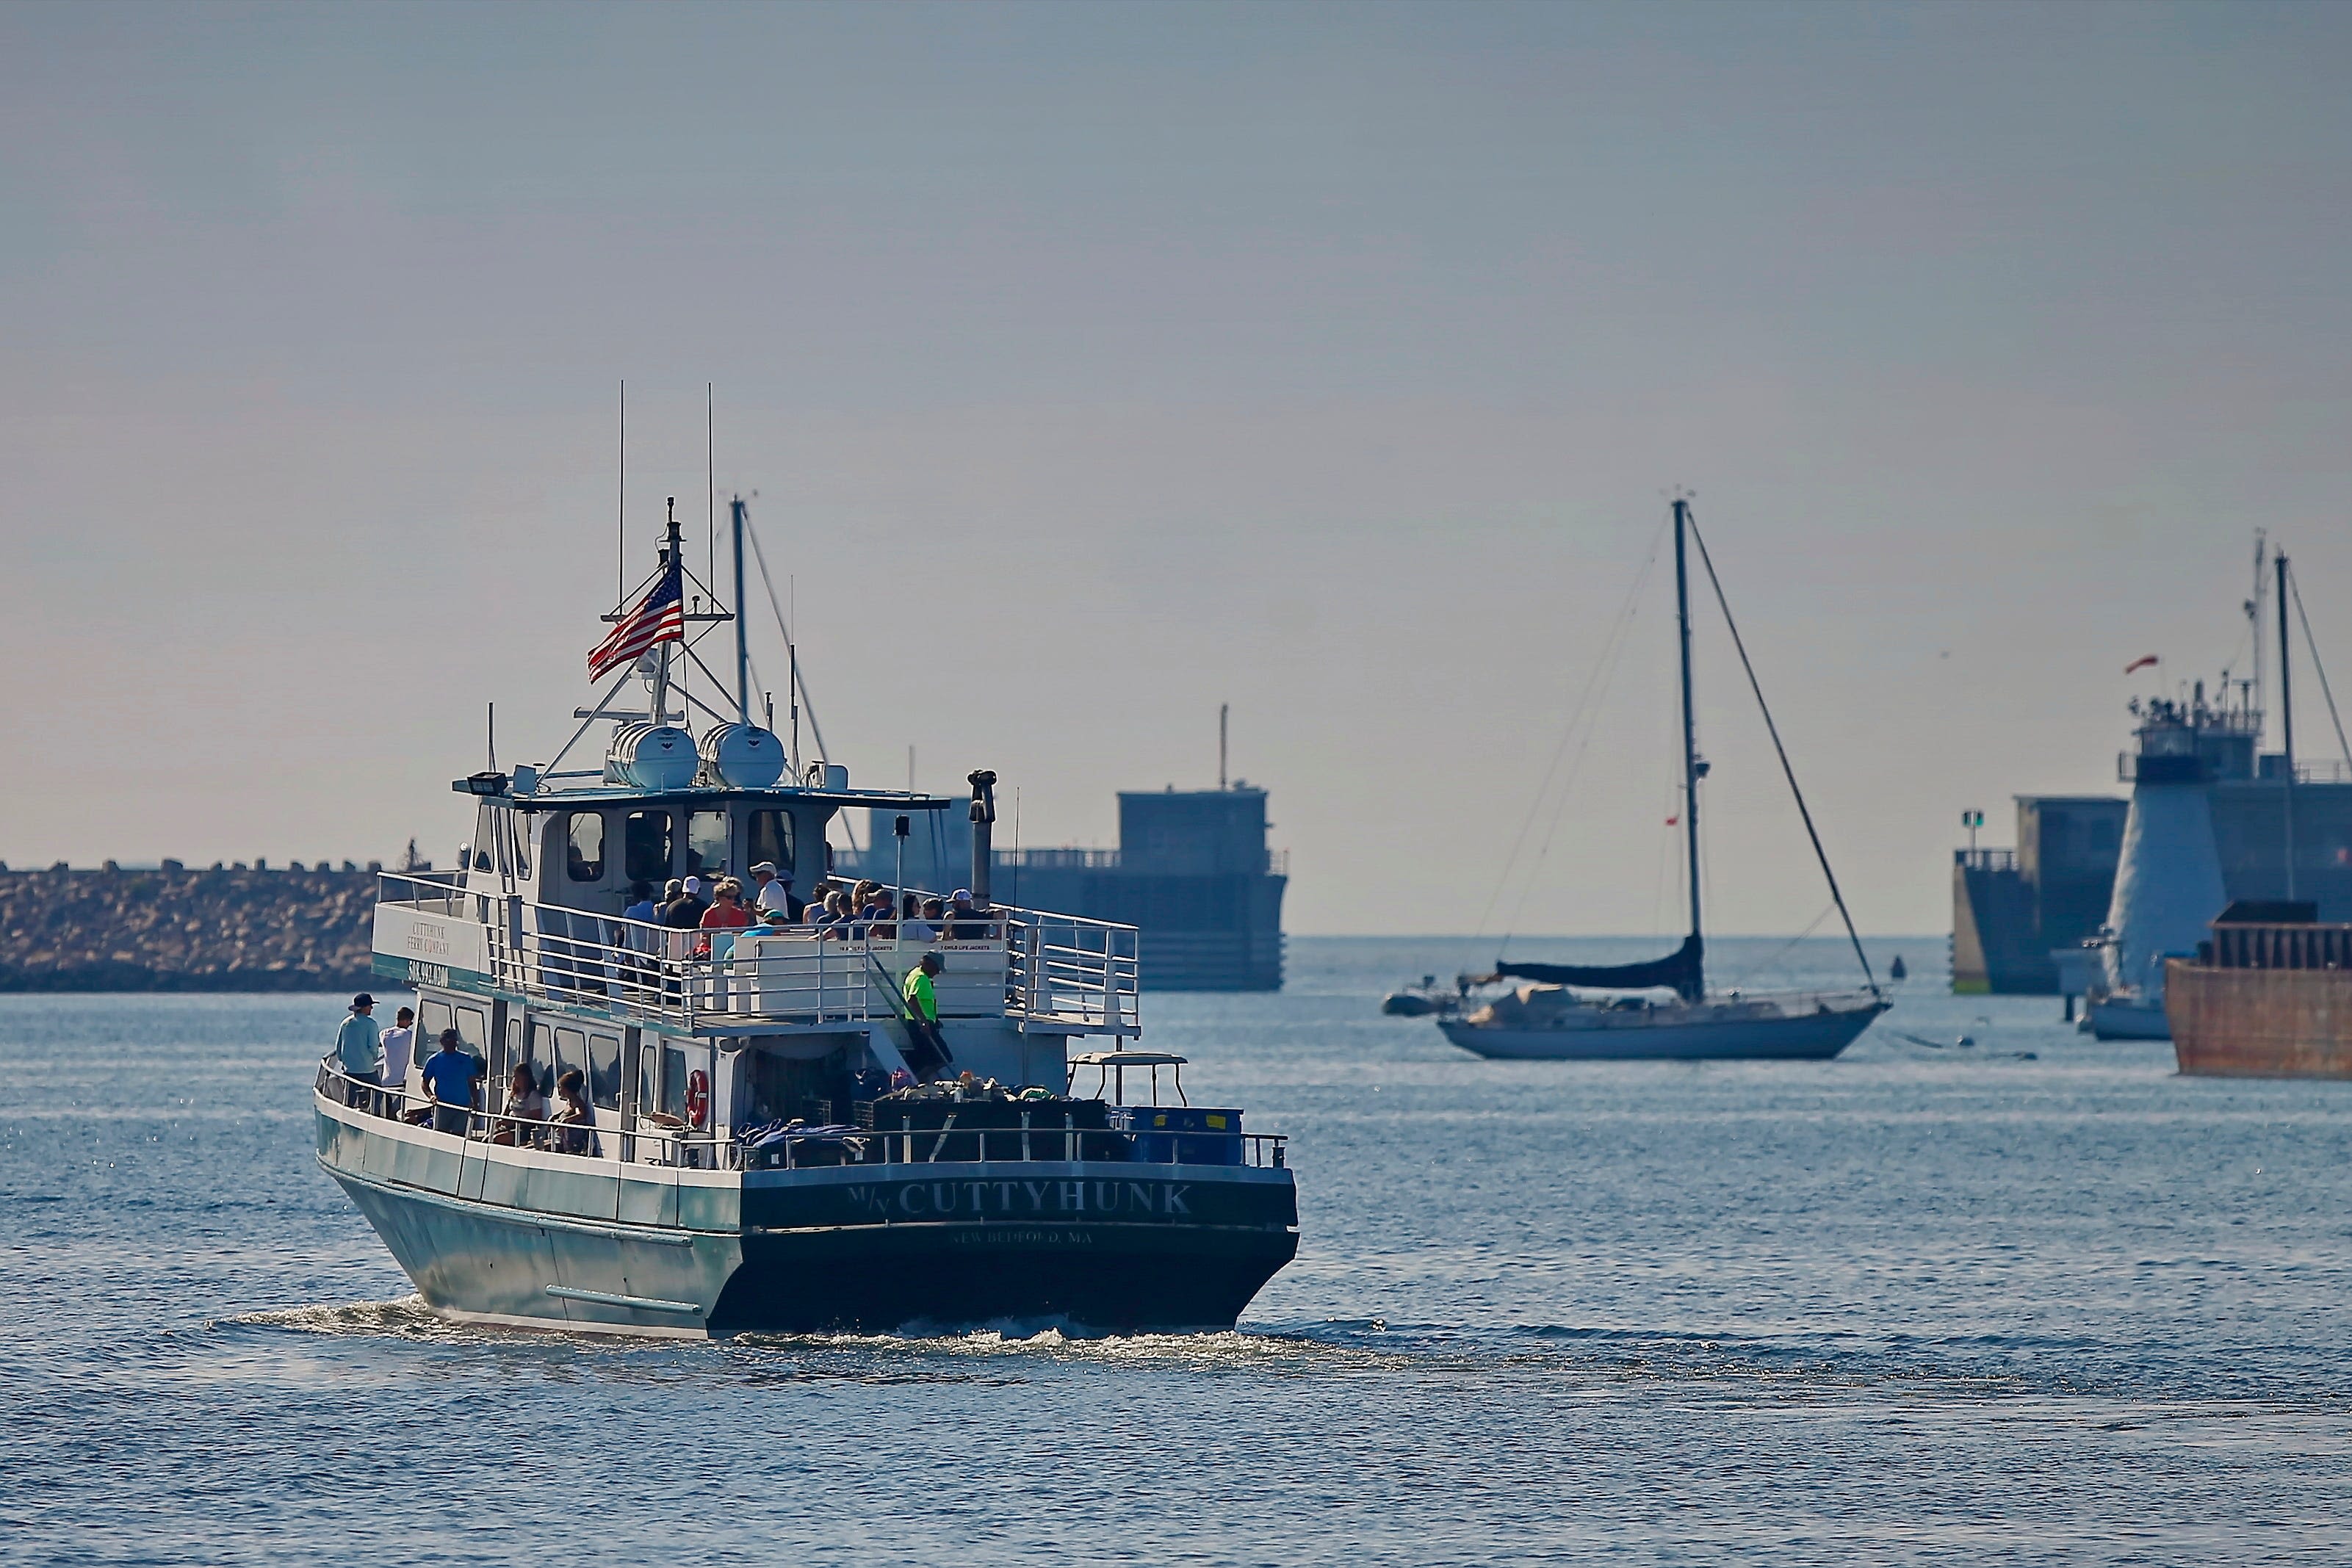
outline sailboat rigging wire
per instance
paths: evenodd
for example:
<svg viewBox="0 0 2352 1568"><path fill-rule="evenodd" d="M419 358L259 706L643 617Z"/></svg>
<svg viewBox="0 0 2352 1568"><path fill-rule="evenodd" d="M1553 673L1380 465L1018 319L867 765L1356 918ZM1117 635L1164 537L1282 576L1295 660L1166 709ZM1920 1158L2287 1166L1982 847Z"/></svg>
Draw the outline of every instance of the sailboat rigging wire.
<svg viewBox="0 0 2352 1568"><path fill-rule="evenodd" d="M1540 875L1573 795L1574 785L1598 731L1597 706L1560 779L1559 793L1541 845L1529 866L1507 926L1499 938L1498 960L1514 936ZM1631 639L1622 634L1633 622L1629 616L1612 644L1605 650L1603 662L1598 673L1599 688L1594 698L1596 704L1604 701L1614 673Z"/></svg>
<svg viewBox="0 0 2352 1568"><path fill-rule="evenodd" d="M1750 978L1779 964L1783 957L1811 935L1836 907L1834 901L1825 904L1805 927L1779 948L1748 967L1727 988L1736 990L1746 985Z"/></svg>
<svg viewBox="0 0 2352 1568"><path fill-rule="evenodd" d="M1613 653L1637 612L1642 590L1657 557L1662 528L1637 572L1604 640L1601 655L1591 672L1523 820L1481 915L1473 937L1482 937L1551 788L1552 781L1594 695L1596 683L1603 683L1614 664ZM1528 894L1524 888L1510 922L1515 927ZM1529 872L1529 888L1541 863L1541 856ZM1552 824L1556 830L1559 811L1556 807ZM1576 767L1572 763L1569 782L1572 782ZM1507 946L1511 934L1506 933L1502 939ZM1580 764L1583 752L1581 747L1577 754ZM1563 782L1563 805L1567 785Z"/></svg>
<svg viewBox="0 0 2352 1568"><path fill-rule="evenodd" d="M752 547L754 562L758 567L762 584L782 633L790 647L792 634L774 591L756 529L747 514L744 531ZM829 750L824 739L820 723L795 660L791 672L791 678L798 694L802 708L805 713L821 758L829 758Z"/></svg>
<svg viewBox="0 0 2352 1568"><path fill-rule="evenodd" d="M1874 997L1880 992L1832 867L1803 797L1739 632L1728 607L1727 599L1703 538L1692 515L1689 527L1715 593L1759 706L1801 816L1868 986Z"/></svg>
<svg viewBox="0 0 2352 1568"><path fill-rule="evenodd" d="M2352 743L2347 743L2346 734L2300 595L2299 580L2290 567L2287 576L2289 591L2305 633L2307 646L2339 744L2348 765L2352 765Z"/></svg>

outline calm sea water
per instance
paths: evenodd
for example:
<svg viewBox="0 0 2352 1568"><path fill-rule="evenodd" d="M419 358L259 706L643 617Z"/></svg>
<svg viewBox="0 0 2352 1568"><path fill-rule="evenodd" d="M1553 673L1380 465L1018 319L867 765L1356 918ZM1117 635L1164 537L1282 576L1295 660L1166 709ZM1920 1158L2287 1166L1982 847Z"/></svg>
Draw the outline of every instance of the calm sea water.
<svg viewBox="0 0 2352 1568"><path fill-rule="evenodd" d="M1913 965L1898 1009L1837 1062L1805 1065L1491 1064L1455 1053L1426 1022L1377 1017L1376 997L1394 981L1492 956L1458 941L1295 940L1290 989L1277 997L1152 997L1147 1042L1192 1056L1194 1099L1245 1103L1256 1128L1291 1133L1303 1214L1303 1253L1227 1335L1096 1340L1026 1325L951 1337L761 1339L684 1346L455 1330L419 1311L391 1259L312 1159L307 1084L341 1012L334 998L0 998L0 1552L7 1562L861 1563L2129 1562L2352 1562L2352 1085L2183 1081L2164 1045L2096 1045L2058 1024L2054 1000L1944 996L1940 938L1874 944ZM1722 972L1836 978L1836 945L1720 944ZM1633 956L1622 945L1522 942L1524 955Z"/></svg>

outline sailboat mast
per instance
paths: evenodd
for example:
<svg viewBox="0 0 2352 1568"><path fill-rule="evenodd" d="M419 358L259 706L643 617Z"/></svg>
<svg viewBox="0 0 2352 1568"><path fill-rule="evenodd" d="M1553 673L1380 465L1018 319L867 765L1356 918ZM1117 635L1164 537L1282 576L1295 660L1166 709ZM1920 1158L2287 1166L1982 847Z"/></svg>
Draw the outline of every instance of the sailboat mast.
<svg viewBox="0 0 2352 1568"><path fill-rule="evenodd" d="M1678 497L1673 502L1675 573L1680 663L1680 679L1685 792L1683 805L1689 885L1688 903L1691 938L1698 940L1701 930L1701 883L1697 790L1700 766L1696 750L1693 693L1691 622L1686 553L1687 502Z"/></svg>

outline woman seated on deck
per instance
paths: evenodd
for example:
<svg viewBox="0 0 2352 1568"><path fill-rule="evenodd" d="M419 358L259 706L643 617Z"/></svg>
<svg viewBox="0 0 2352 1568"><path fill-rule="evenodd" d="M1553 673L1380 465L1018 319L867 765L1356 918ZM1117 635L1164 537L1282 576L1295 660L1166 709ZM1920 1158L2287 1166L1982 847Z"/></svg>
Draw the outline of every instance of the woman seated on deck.
<svg viewBox="0 0 2352 1568"><path fill-rule="evenodd" d="M557 1095L563 1104L554 1119L557 1127L554 1134L556 1152L594 1157L601 1157L601 1146L593 1127L593 1113L584 1095L584 1077L578 1069L565 1071L557 1080Z"/></svg>
<svg viewBox="0 0 2352 1568"><path fill-rule="evenodd" d="M539 1088L533 1070L528 1062L518 1062L514 1068L507 1097L508 1119L502 1120L491 1141L508 1146L541 1146L544 1136L543 1124L548 1117L548 1100Z"/></svg>

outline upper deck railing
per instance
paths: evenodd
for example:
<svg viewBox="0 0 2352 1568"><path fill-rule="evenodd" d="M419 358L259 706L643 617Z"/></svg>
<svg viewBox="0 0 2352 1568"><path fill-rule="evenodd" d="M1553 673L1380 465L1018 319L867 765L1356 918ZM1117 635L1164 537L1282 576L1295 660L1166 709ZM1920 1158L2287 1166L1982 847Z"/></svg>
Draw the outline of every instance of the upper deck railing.
<svg viewBox="0 0 2352 1568"><path fill-rule="evenodd" d="M385 873L382 876L375 930L375 951L406 963L411 980L449 982L454 971L478 977L493 988L528 998L612 1007L688 1030L702 1024L766 1020L799 1027L864 1023L899 1013L898 988L926 951L940 954L943 967L934 984L942 1019L999 1017L1081 1032L1133 1036L1140 1033L1138 932L1133 926L1000 904L978 919L955 919L942 939L927 942L835 935L806 925L718 930L679 929L464 887L462 874Z"/></svg>
<svg viewBox="0 0 2352 1568"><path fill-rule="evenodd" d="M1958 849L1954 851L1956 865L1966 870L1983 872L2011 872L2018 869L2017 852L2014 848L1983 848L1979 849Z"/></svg>

